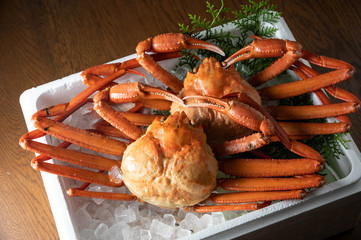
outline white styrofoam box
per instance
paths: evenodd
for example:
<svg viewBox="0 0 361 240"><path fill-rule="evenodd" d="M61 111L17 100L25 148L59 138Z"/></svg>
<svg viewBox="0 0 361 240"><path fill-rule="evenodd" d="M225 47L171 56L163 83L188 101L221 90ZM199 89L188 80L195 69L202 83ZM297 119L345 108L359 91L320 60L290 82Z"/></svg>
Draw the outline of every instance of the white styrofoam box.
<svg viewBox="0 0 361 240"><path fill-rule="evenodd" d="M347 136L351 142L347 143L348 149L343 149L345 154L341 159L331 162L332 168L339 179L311 192L302 200L295 200L281 201L270 206L238 217L203 231L193 234L189 239L219 239L232 238L248 234L279 222L283 222L292 217L296 217L304 212L319 208L325 205L361 192L361 154L351 137ZM20 102L26 123L29 131L34 129L30 121L31 117L37 110L53 105L70 101L74 96L86 88L80 81L80 72L66 77L25 91L20 98ZM79 234L74 222L74 215L75 201L71 200L66 193L68 186L67 179L50 174L41 172L44 184L58 230L61 239L78 239ZM279 30L276 35L277 38L295 40L283 18L276 26ZM168 60L161 63L166 69L171 69L175 64L177 60ZM135 75L131 75L131 81L140 81L142 77ZM125 58L119 59L113 62L120 62L135 57L135 55L131 55ZM52 142L49 138L44 137L37 140L44 143ZM353 211L361 211L356 207ZM127 79L130 74L122 78Z"/></svg>

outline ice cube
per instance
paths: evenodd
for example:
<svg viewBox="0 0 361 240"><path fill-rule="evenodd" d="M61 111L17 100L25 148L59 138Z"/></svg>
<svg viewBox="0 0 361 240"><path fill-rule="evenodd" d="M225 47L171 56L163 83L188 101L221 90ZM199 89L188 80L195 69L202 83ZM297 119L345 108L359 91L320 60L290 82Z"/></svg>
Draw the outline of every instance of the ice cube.
<svg viewBox="0 0 361 240"><path fill-rule="evenodd" d="M140 226L136 226L132 228L131 227L130 235L129 239L140 239L140 230L141 230Z"/></svg>
<svg viewBox="0 0 361 240"><path fill-rule="evenodd" d="M141 209L140 211L140 215L144 217L148 217L151 216L151 211L147 209Z"/></svg>
<svg viewBox="0 0 361 240"><path fill-rule="evenodd" d="M79 234L80 234L80 239L81 239L87 240L93 237L95 237L94 234L94 230L89 229L85 228L86 229L82 229Z"/></svg>
<svg viewBox="0 0 361 240"><path fill-rule="evenodd" d="M140 213L139 208L142 203L138 202L131 202L128 207L128 208L133 210L136 216L136 219L139 220L140 218Z"/></svg>
<svg viewBox="0 0 361 240"><path fill-rule="evenodd" d="M194 231L197 232L208 228L212 226L213 226L213 220L212 215L208 214L204 214L194 226Z"/></svg>
<svg viewBox="0 0 361 240"><path fill-rule="evenodd" d="M235 218L245 214L248 212L246 211L227 211L223 212L225 219L226 221L227 219L227 221Z"/></svg>
<svg viewBox="0 0 361 240"><path fill-rule="evenodd" d="M78 227L81 229L86 227L90 225L92 221L93 220L91 215L83 208L79 208L79 209L75 211L74 216L78 224Z"/></svg>
<svg viewBox="0 0 361 240"><path fill-rule="evenodd" d="M109 225L103 224L105 223L100 223L96 229L95 229L94 234L99 240L101 236L109 227L107 226Z"/></svg>
<svg viewBox="0 0 361 240"><path fill-rule="evenodd" d="M94 234L94 230L85 228L86 229L82 229L79 234L80 234L80 239L88 240L91 239L96 239L95 235Z"/></svg>
<svg viewBox="0 0 361 240"><path fill-rule="evenodd" d="M142 229L146 229L149 230L151 226L152 220L151 218L147 217L141 217L140 220L140 222Z"/></svg>
<svg viewBox="0 0 361 240"><path fill-rule="evenodd" d="M96 212L94 216L95 219L97 219L106 224L109 226L113 225L115 223L114 219L114 215L113 214L110 210L105 207L99 207Z"/></svg>
<svg viewBox="0 0 361 240"><path fill-rule="evenodd" d="M177 226L175 229L174 233L172 237L173 239L177 239L186 237L191 235L193 233L190 230L182 228L183 227Z"/></svg>
<svg viewBox="0 0 361 240"><path fill-rule="evenodd" d="M123 222L118 222L110 227L101 235L100 239L103 240L121 240L126 239L123 235L123 231L126 232L130 229L129 225Z"/></svg>
<svg viewBox="0 0 361 240"><path fill-rule="evenodd" d="M109 170L109 172L108 173L110 178L111 178L114 183L121 183L123 180L123 176L121 171L119 167L115 165Z"/></svg>
<svg viewBox="0 0 361 240"><path fill-rule="evenodd" d="M174 228L156 219L154 219L151 224L150 231L152 238L158 236L159 236L165 239L170 239L174 231Z"/></svg>
<svg viewBox="0 0 361 240"><path fill-rule="evenodd" d="M177 222L179 222L183 220L188 212L189 211L184 211L180 209L179 209L177 214L176 215Z"/></svg>
<svg viewBox="0 0 361 240"><path fill-rule="evenodd" d="M174 215L170 214L165 214L163 217L162 222L174 228L175 226L176 221Z"/></svg>
<svg viewBox="0 0 361 240"><path fill-rule="evenodd" d="M195 225L196 225L199 220L199 219L195 214L188 212L190 213L187 213L184 219L180 222L180 226L184 228L189 230L193 230Z"/></svg>
<svg viewBox="0 0 361 240"><path fill-rule="evenodd" d="M140 232L140 240L150 240L151 238L151 234L149 230L141 229Z"/></svg>
<svg viewBox="0 0 361 240"><path fill-rule="evenodd" d="M93 103L89 102L85 104L77 111L79 111L81 115L85 115L93 111Z"/></svg>
<svg viewBox="0 0 361 240"><path fill-rule="evenodd" d="M136 214L133 209L129 209L131 208L126 209L116 208L114 212L115 220L118 222L123 222L128 223L135 222L137 219Z"/></svg>
<svg viewBox="0 0 361 240"><path fill-rule="evenodd" d="M212 215L213 221L213 225L217 225L225 222L225 218L223 213L221 212L213 212Z"/></svg>

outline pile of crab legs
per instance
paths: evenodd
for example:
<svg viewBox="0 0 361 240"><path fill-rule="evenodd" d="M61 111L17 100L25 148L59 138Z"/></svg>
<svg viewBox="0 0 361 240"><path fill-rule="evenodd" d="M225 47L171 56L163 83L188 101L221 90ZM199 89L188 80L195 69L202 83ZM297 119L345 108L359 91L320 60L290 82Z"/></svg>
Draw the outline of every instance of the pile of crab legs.
<svg viewBox="0 0 361 240"><path fill-rule="evenodd" d="M305 189L321 187L325 182L324 178L317 174L325 165L323 157L313 149L296 140L316 135L345 132L350 129L351 123L346 114L356 112L361 103L359 99L350 93L335 86L336 83L352 78L355 69L346 62L314 54L303 49L299 43L286 40L257 38L249 45L240 50L218 65L226 71L236 62L254 58L278 58L271 65L248 80L251 87L258 87L288 69L292 70L300 77L299 81L261 88L257 92L262 99L275 100L286 98L313 91L321 101L323 105L301 106L263 106L244 92L229 91L220 96L212 96L205 94L184 96L183 82L162 68L157 62L171 58L179 57L181 49L206 49L224 55L223 51L212 44L180 34L169 33L157 36L140 42L136 48L137 58L122 63L108 64L92 67L82 73L83 82L88 87L68 103L58 104L38 111L32 117L33 124L37 129L22 136L19 143L24 149L39 153L32 161L32 168L86 182L82 187L67 190L69 195L110 199L124 201L143 200L140 196L132 194L97 192L86 191L87 186L92 183L115 187L125 186L121 179L106 174L114 167L121 168L121 161L114 160L67 149L69 145L74 144L104 153L122 156L129 143L117 140L109 136L126 138L133 142L140 138L144 133L144 129L137 127L150 125L156 116L150 115L141 115L138 111L145 107L168 111L172 102L176 103L186 108L207 108L222 113L238 124L251 129L251 134L213 145L213 150L218 157L249 151L259 157L255 159L219 159L219 170L238 178L218 179L216 185L226 190L237 192L221 193L210 192L208 197L200 203L185 208L199 212L239 210L254 210L267 206L273 201L278 200L303 198L306 193ZM107 123L102 122L90 130L83 130L61 123L71 114L85 104L94 93L94 109ZM112 82L127 73L138 73L133 69L141 66L172 90L168 91L138 83L117 83ZM261 152L259 148L273 141L280 141L291 151L302 157L298 159L272 159ZM65 141L59 145L53 146L33 141L48 134ZM331 123L294 123L289 121L320 118L335 117L339 122ZM99 172L48 163L51 158L57 159L98 170ZM328 73L320 74L299 60L302 58L313 64L333 69ZM111 104L134 102L134 107L126 112L115 111ZM333 104L325 92L346 102Z"/></svg>

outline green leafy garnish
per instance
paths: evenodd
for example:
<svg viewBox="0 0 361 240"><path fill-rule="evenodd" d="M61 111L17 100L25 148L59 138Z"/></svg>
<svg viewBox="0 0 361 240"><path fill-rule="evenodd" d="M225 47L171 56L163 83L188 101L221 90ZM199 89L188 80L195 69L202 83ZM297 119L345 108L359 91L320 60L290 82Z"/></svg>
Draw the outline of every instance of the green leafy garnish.
<svg viewBox="0 0 361 240"><path fill-rule="evenodd" d="M277 11L277 6L274 4L269 4L269 0L259 1L249 0L249 4L241 5L239 10L233 11L225 6L223 0L221 0L221 6L218 8L207 1L206 4L206 12L210 15L210 19L200 17L196 15L188 14L190 22L189 25L179 23L180 31L193 37L207 41L217 45L224 51L227 57L252 42L254 40L250 36L257 36L263 38L273 38L278 29L275 26L281 17L281 13ZM328 161L332 159L339 159L340 155L343 155L342 146L346 148L345 143L349 141L342 138L348 133L340 133L342 134L318 135L308 140L300 140L317 151ZM223 61L224 58L215 53L204 50L184 50L176 68L183 66L191 70L202 62L193 56L195 55L202 60L207 57L213 56L219 61ZM235 67L245 79L247 79L270 65L274 60L273 58L263 59L256 58L236 63ZM262 148L265 153L275 158L297 158L300 157L287 149L280 143L272 143ZM301 105L314 105L309 94L304 94L296 97L281 100L280 105L300 106ZM223 27L231 22L235 31L229 32L223 30ZM317 119L311 121L318 122L325 122L325 119ZM287 79L292 79L290 75L285 74ZM250 156L246 153L242 153L241 156ZM219 28L215 27L222 26Z"/></svg>
<svg viewBox="0 0 361 240"><path fill-rule="evenodd" d="M221 5L219 9L207 1L207 8L206 12L211 15L211 20L195 15L189 14L190 25L179 24L180 31L193 37L214 43L218 46L225 52L226 56L229 56L235 52L248 44L253 40L250 36L255 35L264 38L273 37L277 30L274 24L280 19L281 13L276 11L276 4L268 5L269 0L262 1L258 3L254 1L249 0L250 5L241 5L241 10L233 11L229 8L225 7L223 0L221 0ZM186 66L191 70L200 63L192 55L196 55L202 59L206 57L214 56L219 61L225 60L220 56L205 50L198 50L194 53L190 54L190 50L183 50L183 56L180 60L179 66ZM241 71L242 75L247 78L267 67L274 59L252 59L242 62L242 67L238 67ZM224 31L222 28L214 28L217 26L223 26L231 22L237 30L233 33Z"/></svg>

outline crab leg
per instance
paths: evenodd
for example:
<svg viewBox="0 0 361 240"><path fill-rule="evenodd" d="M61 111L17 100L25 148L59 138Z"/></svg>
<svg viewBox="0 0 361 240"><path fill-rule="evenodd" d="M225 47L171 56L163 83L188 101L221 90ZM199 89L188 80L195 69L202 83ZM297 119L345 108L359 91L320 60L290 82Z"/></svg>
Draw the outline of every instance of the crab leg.
<svg viewBox="0 0 361 240"><path fill-rule="evenodd" d="M296 84L294 88L287 84L287 87L283 87L284 84L276 86L282 88L286 88L295 92L300 91L297 95L308 91L309 92L323 87L327 87L351 77L355 70L351 65L343 61L322 56L319 56L313 53L303 50L301 45L299 43L292 41L277 39L262 39L257 37L252 43L234 54L224 61L224 65L227 67L236 62L253 58L258 58L281 57L276 60L267 68L248 80L250 84L255 87L259 86L281 73L293 65L301 57L317 65L334 69L339 69L327 74L327 77L332 77L332 81L326 81L325 77L316 78L317 80L305 83L300 86ZM276 97L277 93L283 92L275 87L270 88L272 89L267 91L267 96L272 95L272 97ZM311 85L318 85L320 80L323 85L312 90L305 91L306 87L311 89Z"/></svg>
<svg viewBox="0 0 361 240"><path fill-rule="evenodd" d="M316 160L312 159L304 158L299 159L229 159L221 161L219 168L223 172L230 175L234 176L245 177L279 177L300 175L313 174L320 171L324 168L324 164Z"/></svg>
<svg viewBox="0 0 361 240"><path fill-rule="evenodd" d="M125 70L121 70L123 71L119 71L112 75L108 77L103 79L103 81L93 85L94 86L90 86L70 101L66 106L64 110L62 110L62 113L54 118L54 121L61 122L64 120L75 111L87 102L88 97L90 96L96 91L100 88L101 88L105 86L117 78L125 74ZM37 129L23 135L20 139L19 143L22 145L22 141L26 140L27 139L34 139L45 136L47 132L43 132L38 129Z"/></svg>
<svg viewBox="0 0 361 240"><path fill-rule="evenodd" d="M218 180L218 186L226 190L235 191L264 191L287 190L292 190L312 188L318 188L325 184L325 179L319 175L314 174L312 175L308 175L300 176L289 178L252 178L226 178Z"/></svg>
<svg viewBox="0 0 361 240"><path fill-rule="evenodd" d="M268 87L263 88L259 90L259 93L263 98L271 100L281 99L295 96L314 91L326 87L333 85L337 83L345 80L351 78L352 74L352 71L348 69L340 69L310 78L294 82L286 83L274 86Z"/></svg>
<svg viewBox="0 0 361 240"><path fill-rule="evenodd" d="M108 171L115 167L120 167L120 162L115 160L110 159L81 152L53 146L33 141L32 140L23 142L24 148L38 153L50 158L54 158L71 163L95 169L104 170ZM79 180L88 182L110 186L121 186L119 182L113 181L106 175L92 171L48 163L44 162L46 157L42 157L40 158L34 158L32 161L32 167L37 170L43 171L54 174Z"/></svg>
<svg viewBox="0 0 361 240"><path fill-rule="evenodd" d="M149 99L153 104L158 103L157 106L161 109L169 109L171 103L164 101L174 101L183 104L183 101L176 96L166 91L137 83L127 83L121 84L115 86L110 89L106 89L96 94L94 98L94 109L102 118L108 122L113 126L122 132L128 137L135 140L139 138L144 132L120 113L114 110L108 102L117 103L137 102L140 101L144 105ZM155 102L156 99L158 102Z"/></svg>
<svg viewBox="0 0 361 240"><path fill-rule="evenodd" d="M355 108L357 109L359 108L361 103L359 99L357 97L350 93L342 89L338 88L334 86L330 86L325 88L330 94L336 98L338 98L344 100L348 102L354 102L355 104ZM309 77L315 76L319 75L316 71L311 68L307 66L303 63L299 61L294 62L296 67L289 68L293 71L302 79L306 79ZM322 104L328 106L332 106L332 102L322 90L313 91L320 100ZM351 129L351 124L352 124L349 118L345 115L338 115L337 117L335 113L334 119L335 118L340 121L346 123Z"/></svg>
<svg viewBox="0 0 361 240"><path fill-rule="evenodd" d="M45 144L33 141L29 141L25 143L27 148L32 151L45 155L52 158L57 159L91 168L102 170L108 170L115 165L119 165L117 161L106 158L85 153L73 150L62 148L58 148L58 147ZM43 162L36 159L31 162L35 165L38 163Z"/></svg>
<svg viewBox="0 0 361 240"><path fill-rule="evenodd" d="M266 108L275 119L280 120L302 120L309 119L324 118L338 116L356 112L359 107L360 106L352 102L346 102L344 103L321 105L297 106L267 106Z"/></svg>
<svg viewBox="0 0 361 240"><path fill-rule="evenodd" d="M135 195L131 194L120 193L106 192L105 192L85 191L77 188L71 188L67 190L67 194L70 196L88 197L95 198L106 199L110 200L123 201L133 201L137 200L137 197Z"/></svg>
<svg viewBox="0 0 361 240"><path fill-rule="evenodd" d="M302 66L307 66L299 61L296 61L295 66L299 67L298 68L294 67L291 67L290 70L291 70L297 74L301 79L306 79L311 75L306 75L306 71L302 70L301 71ZM325 93L324 91L320 90L313 91L319 99L323 105L327 105L332 104L331 100L329 98ZM343 115L339 116L335 116L334 118L335 118L341 122L345 122L346 123L351 127L351 122L347 115ZM313 71L312 69L307 67L307 69L311 69ZM316 75L318 74L316 71Z"/></svg>
<svg viewBox="0 0 361 240"><path fill-rule="evenodd" d="M310 147L294 140L290 140L287 135L277 122L273 121L273 118L260 107L256 107L261 111L257 110L249 105L241 103L236 103L233 101L225 101L213 97L203 96L188 96L182 99L200 99L206 101L201 103L186 104L185 107L206 107L225 114L230 117L235 121L244 126L255 131L261 131L263 138L268 139L277 133L277 136L286 147L293 152L301 156L308 158L315 159L321 162L324 162L323 157L316 151ZM236 140L225 143L226 147L228 144L227 150L222 150L221 155L228 153L233 154L232 150L237 149L236 147L228 147L233 144L236 145L241 142L245 143L245 141L241 139L240 141ZM256 146L262 146L259 144L251 147L250 150L254 150ZM258 143L263 142L259 138ZM260 111L266 114L264 116ZM229 148L231 151L227 152ZM218 146L217 149L221 149ZM270 116L270 118L266 117Z"/></svg>
<svg viewBox="0 0 361 240"><path fill-rule="evenodd" d="M42 132L72 143L97 151L110 154L117 155L122 155L122 154L126 147L125 143L108 137L106 136L94 133L64 124L51 119L45 118L52 116L64 113L68 105L69 104L60 104L58 105L43 109L34 114L32 118L34 125L38 130ZM25 148L25 141L33 139L28 135L24 135L20 140L20 144Z"/></svg>
<svg viewBox="0 0 361 240"><path fill-rule="evenodd" d="M330 86L325 88L325 90L335 98L343 100L347 102L353 102L357 104L357 105L361 105L361 101L354 95L353 94L335 86ZM315 77L320 75L318 72L299 61L297 61L296 63L295 61L295 66L310 77ZM333 59L338 62L342 62L345 66L349 66L350 72L354 71L354 68L350 65L349 64L339 60ZM321 98L319 93L316 94ZM318 57L322 57L326 58L327 57L321 56ZM328 98L328 102L330 103L330 101ZM327 100L325 103L322 104L326 104ZM310 53L308 54L312 54L314 53ZM304 80L304 77L300 77L303 78Z"/></svg>
<svg viewBox="0 0 361 240"><path fill-rule="evenodd" d="M263 146L268 144L270 141L270 139L265 138L263 134L259 133L252 133L254 134L237 139L225 142L212 146L212 150L213 150L215 155L219 157L230 155L242 152L251 151L255 149L257 149Z"/></svg>
<svg viewBox="0 0 361 240"><path fill-rule="evenodd" d="M108 175L101 173L88 170L81 169L59 165L52 164L44 162L39 162L32 166L36 170L53 174L64 177L75 179L81 181L112 187L120 187L124 185L123 182L118 180L114 182Z"/></svg>
<svg viewBox="0 0 361 240"><path fill-rule="evenodd" d="M199 99L204 100L207 102L199 103L185 104L186 107L204 107L212 109L220 112L229 116L240 124L246 127L255 131L261 131L266 138L270 137L270 136L274 135L274 127L272 123L261 113L252 107L246 104L240 103L236 103L232 101L227 102L213 97L205 96L188 96L183 98L183 100L190 99Z"/></svg>
<svg viewBox="0 0 361 240"><path fill-rule="evenodd" d="M224 205L196 205L191 207L187 207L183 210L190 211L194 211L199 213L216 212L230 211L247 210L257 210L268 206L273 202L269 201L265 201L267 202L260 202L236 204Z"/></svg>
<svg viewBox="0 0 361 240"><path fill-rule="evenodd" d="M183 82L164 69L154 60L152 56L145 53L146 51L157 52L178 52L184 49L204 49L209 50L215 52L224 56L224 52L216 46L201 40L194 38L192 38L182 34L169 33L165 34L159 35L153 38L149 38L139 43L136 49L138 62L150 73L159 80L176 92L180 92L183 87Z"/></svg>
<svg viewBox="0 0 361 240"><path fill-rule="evenodd" d="M325 182L324 177L317 175L307 175L290 178L247 178L225 179L221 179L218 181L218 185L226 190L237 191L243 191L241 192L230 193L212 194L208 199L217 204L223 204L221 205L198 205L185 209L199 212L211 212L224 211L247 210L256 210L270 205L272 201L290 199L302 199L307 193L302 189L306 188L321 187Z"/></svg>
<svg viewBox="0 0 361 240"><path fill-rule="evenodd" d="M249 82L252 86L256 87L266 82L274 77L278 75L287 69L298 59L302 56L302 46L298 43L293 41L278 39L264 39L256 38L252 43L236 52L224 61L224 66L227 67L239 61L247 60L253 58L260 58L281 57L274 61L271 66L260 72L250 79Z"/></svg>
<svg viewBox="0 0 361 240"><path fill-rule="evenodd" d="M144 75L136 71L130 69L133 69L141 66L137 60L135 59L131 59L121 63L104 64L91 67L83 71L81 74L82 81L85 85L90 86L98 83L98 82L103 80L103 77L99 77L102 76L106 76L111 75L117 72L118 71L125 69L129 72L134 73L140 75L144 77ZM152 56L155 61L160 61L168 59L181 57L182 56L178 53L159 53L157 54L152 55Z"/></svg>
<svg viewBox="0 0 361 240"><path fill-rule="evenodd" d="M279 125L284 129L287 134L295 136L297 135L302 136L313 135L317 135L334 134L339 133L346 132L350 130L350 127L346 124L348 123L318 123L296 122L279 122Z"/></svg>
<svg viewBox="0 0 361 240"><path fill-rule="evenodd" d="M230 204L250 202L273 201L279 200L296 199L302 199L306 194L307 193L303 190L291 190L287 191L281 191L259 192L243 192L227 193L215 194L210 197L210 200L218 204Z"/></svg>

